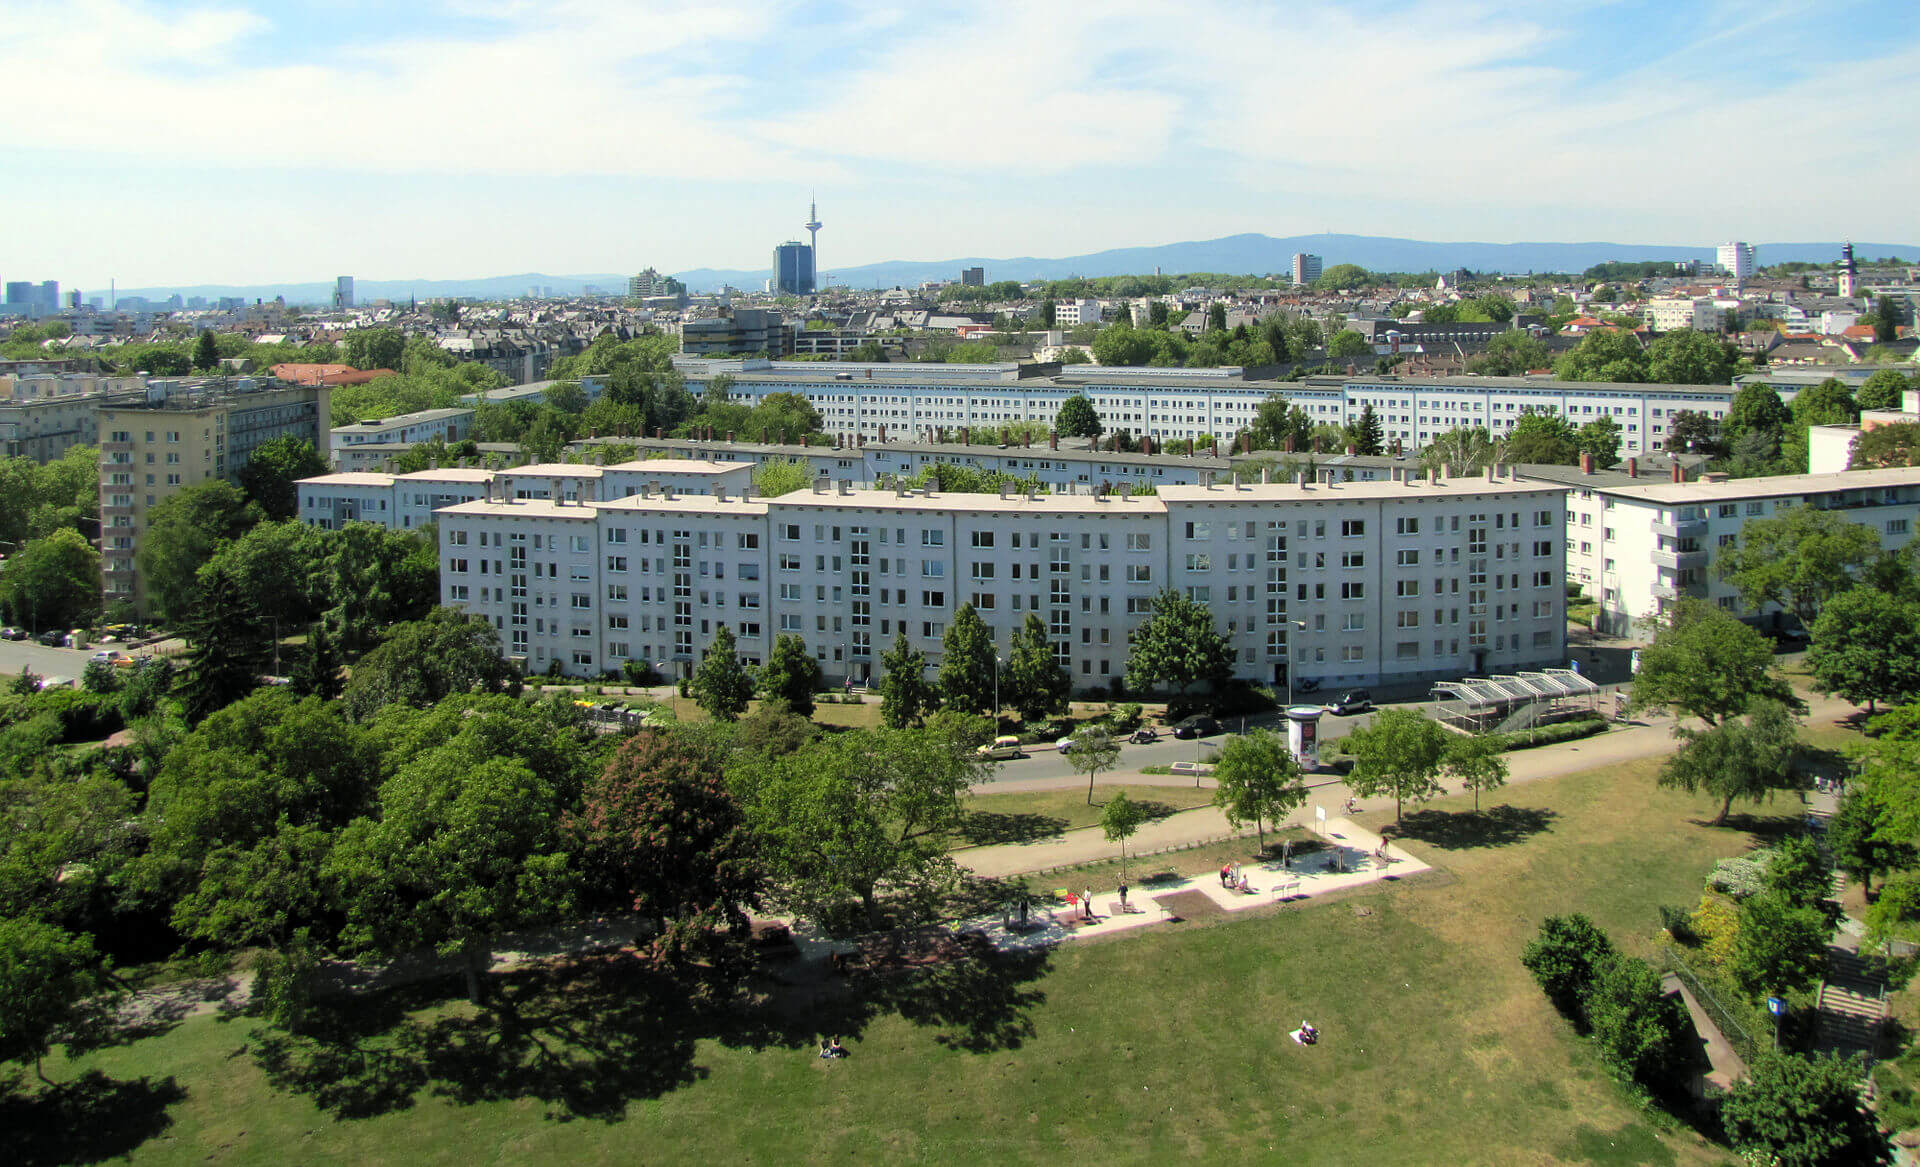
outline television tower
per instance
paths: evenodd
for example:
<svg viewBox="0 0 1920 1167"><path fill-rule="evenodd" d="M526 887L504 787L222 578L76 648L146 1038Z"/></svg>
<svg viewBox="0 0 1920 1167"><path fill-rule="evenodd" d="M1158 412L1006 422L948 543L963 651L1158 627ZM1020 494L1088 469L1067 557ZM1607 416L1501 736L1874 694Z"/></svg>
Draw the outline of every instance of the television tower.
<svg viewBox="0 0 1920 1167"><path fill-rule="evenodd" d="M818 260L817 241L817 233L822 225L818 220L817 211L817 200L810 199L809 219L804 225L808 231L810 238L809 247L815 285L814 291L818 292L820 268Z"/></svg>

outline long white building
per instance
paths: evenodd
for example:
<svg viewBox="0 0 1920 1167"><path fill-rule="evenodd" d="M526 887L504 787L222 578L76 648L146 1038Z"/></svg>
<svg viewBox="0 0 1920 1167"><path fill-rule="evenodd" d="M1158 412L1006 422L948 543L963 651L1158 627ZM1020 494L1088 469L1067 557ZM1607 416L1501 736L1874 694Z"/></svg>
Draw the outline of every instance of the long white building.
<svg viewBox="0 0 1920 1167"><path fill-rule="evenodd" d="M1836 512L1877 532L1886 551L1904 546L1913 539L1920 512L1920 467L1706 481L1581 484L1572 485L1566 505L1567 576L1598 602L1597 628L1610 634L1632 635L1640 621L1660 615L1681 597L1705 598L1745 618L1765 618L1776 610L1744 611L1736 589L1718 578L1714 564L1719 549L1735 541L1744 523L1802 504Z"/></svg>
<svg viewBox="0 0 1920 1167"><path fill-rule="evenodd" d="M506 651L537 673L558 661L564 673L591 676L640 660L686 676L721 624L731 627L743 658L758 663L781 632L799 634L829 675L873 680L882 654L902 631L937 665L946 624L961 603L972 602L1004 651L1028 614L1041 616L1077 688L1105 687L1125 672L1128 639L1157 591L1172 586L1208 606L1233 649L1236 675L1250 679L1317 678L1330 685L1420 680L1557 665L1564 661L1564 487L1493 474L1436 481L1414 477L1363 483L1211 484L1163 487L1157 496L981 495L861 490L837 482L770 499L724 490L707 497L654 488L613 499L514 498L498 483L488 497L439 510L442 600L491 620Z"/></svg>
<svg viewBox="0 0 1920 1167"><path fill-rule="evenodd" d="M1314 423L1349 425L1370 405L1381 418L1384 440L1411 452L1453 428L1481 426L1502 435L1527 411L1554 413L1578 425L1608 415L1620 426L1622 455L1658 452L1674 414L1685 410L1723 418L1736 391L1730 386L1566 382L1522 377L1401 378L1390 376L1314 376L1298 382L1258 377L1239 367L1204 369L1109 368L1094 366L854 364L710 361L680 361L678 366L696 393L718 374L733 377L731 396L749 406L774 393L802 394L819 410L826 433L861 439L947 439L1017 423L1051 424L1068 397L1085 394L1109 430L1123 429L1161 441L1213 436L1225 441L1252 424L1261 405L1276 396L1302 408ZM739 434L741 440L779 440L779 435Z"/></svg>
<svg viewBox="0 0 1920 1167"><path fill-rule="evenodd" d="M409 474L342 472L297 481L297 518L331 530L355 520L411 530L433 521L436 509L483 498L495 490L506 498L574 503L627 496L648 488L700 496L726 491L743 492L751 486L753 465L661 457L606 466L564 463L527 465L497 470L461 467L438 468Z"/></svg>

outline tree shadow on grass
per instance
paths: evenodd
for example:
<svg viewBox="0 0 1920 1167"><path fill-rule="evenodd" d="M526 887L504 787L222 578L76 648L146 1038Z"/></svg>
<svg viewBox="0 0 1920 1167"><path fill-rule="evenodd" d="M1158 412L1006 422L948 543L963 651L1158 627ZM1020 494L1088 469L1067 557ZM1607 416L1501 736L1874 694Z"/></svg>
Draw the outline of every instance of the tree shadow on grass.
<svg viewBox="0 0 1920 1167"><path fill-rule="evenodd" d="M1400 839L1414 839L1448 850L1506 846L1523 842L1537 834L1549 831L1557 813L1551 810L1502 804L1479 811L1447 812L1436 810L1420 810L1405 814L1394 834Z"/></svg>
<svg viewBox="0 0 1920 1167"><path fill-rule="evenodd" d="M17 1082L0 1081L0 1125L8 1163L21 1167L37 1167L41 1164L93 1163L126 1156L173 1125L168 1108L185 1099L188 1092L171 1077L118 1080L92 1069L71 1082L44 1088L33 1094L17 1093Z"/></svg>
<svg viewBox="0 0 1920 1167"><path fill-rule="evenodd" d="M1787 837L1801 833L1802 820L1797 814L1777 815L1735 811L1729 814L1723 823L1715 823L1711 815L1690 820L1693 825L1741 832L1752 836L1757 843L1764 844L1776 843Z"/></svg>
<svg viewBox="0 0 1920 1167"><path fill-rule="evenodd" d="M705 1079L708 1071L694 1060L698 1042L709 1038L731 1048L816 1051L822 1035L857 1037L877 1014L893 1011L917 1025L940 1027L939 1042L975 1053L1014 1047L1033 1032L1030 1014L1044 995L1024 985L1046 969L1045 954L1007 958L968 945L966 955L925 968L853 978L827 977L802 986L759 977L754 991L723 1005L697 1007L683 986L624 951L489 978L487 1003L476 1010L459 1005L459 979L356 997L324 1008L299 1035L260 1031L255 1056L276 1088L303 1094L339 1118L364 1118L411 1108L423 1091L464 1104L513 1099L539 1099L552 1119L622 1121L632 1101L663 1096ZM432 1006L447 1006L435 1017L412 1016Z"/></svg>
<svg viewBox="0 0 1920 1167"><path fill-rule="evenodd" d="M958 831L959 837L970 845L988 845L1035 842L1060 837L1068 826L1066 819L1035 813L1004 813L984 811L974 811L966 814Z"/></svg>

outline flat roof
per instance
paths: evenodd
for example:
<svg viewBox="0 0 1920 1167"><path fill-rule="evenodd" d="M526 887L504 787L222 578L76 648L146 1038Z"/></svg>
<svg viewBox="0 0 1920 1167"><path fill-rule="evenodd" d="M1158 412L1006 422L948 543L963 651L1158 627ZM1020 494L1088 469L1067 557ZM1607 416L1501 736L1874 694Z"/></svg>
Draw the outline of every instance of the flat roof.
<svg viewBox="0 0 1920 1167"><path fill-rule="evenodd" d="M394 475L376 472L339 472L326 475L311 477L297 480L296 485L324 486L348 486L381 487L391 486L395 479Z"/></svg>
<svg viewBox="0 0 1920 1167"><path fill-rule="evenodd" d="M1824 494L1850 490L1867 490L1920 484L1920 467L1897 467L1845 471L1816 474L1769 476L1718 481L1660 482L1628 487L1596 484L1597 489L1613 496L1650 502L1680 504L1705 501Z"/></svg>
<svg viewBox="0 0 1920 1167"><path fill-rule="evenodd" d="M891 490L861 490L816 492L804 488L767 501L780 506L809 506L833 509L882 509L900 511L944 511L1079 514L1118 516L1164 514L1166 505L1154 496L1127 497L1116 495L1101 497L1071 494L1037 494L1031 498L1023 493L1004 498L997 494L937 491L931 496L919 493L903 495Z"/></svg>
<svg viewBox="0 0 1920 1167"><path fill-rule="evenodd" d="M574 519L591 521L598 516L593 506L546 499L519 499L507 501L491 501L480 499L436 509L435 514L445 513L459 515L512 515L520 517Z"/></svg>
<svg viewBox="0 0 1920 1167"><path fill-rule="evenodd" d="M1157 488L1160 498L1181 502L1282 502L1399 499L1433 499L1479 494L1562 494L1566 488L1559 484L1518 479L1508 476L1490 479L1483 475L1461 475L1430 481L1422 477L1398 482L1391 479L1347 482L1269 483L1247 483L1215 482L1213 486L1191 485L1161 485Z"/></svg>
<svg viewBox="0 0 1920 1167"><path fill-rule="evenodd" d="M730 462L677 458L656 458L633 460L606 466L605 470L617 470L625 472L660 472L684 474L735 474L750 469L750 464L745 462Z"/></svg>
<svg viewBox="0 0 1920 1167"><path fill-rule="evenodd" d="M369 428L385 428L469 415L474 412L471 408L447 407L391 416L386 418L352 422L345 425L332 427L336 432L360 427Z"/></svg>
<svg viewBox="0 0 1920 1167"><path fill-rule="evenodd" d="M492 480L498 472L480 467L444 467L395 476L397 481L408 482L453 482L483 484Z"/></svg>
<svg viewBox="0 0 1920 1167"><path fill-rule="evenodd" d="M535 476L597 478L603 474L603 468L597 464L577 463L540 463L505 468L499 472L504 476Z"/></svg>

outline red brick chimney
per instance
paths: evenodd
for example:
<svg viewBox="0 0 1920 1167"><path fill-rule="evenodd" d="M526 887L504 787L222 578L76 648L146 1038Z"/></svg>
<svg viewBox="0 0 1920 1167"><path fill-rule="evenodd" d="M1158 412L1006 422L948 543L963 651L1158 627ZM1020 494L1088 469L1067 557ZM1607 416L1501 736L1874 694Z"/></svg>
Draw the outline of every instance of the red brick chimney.
<svg viewBox="0 0 1920 1167"><path fill-rule="evenodd" d="M1686 480L1685 470L1677 460L1673 462L1671 472L1671 479L1673 483L1684 483Z"/></svg>
<svg viewBox="0 0 1920 1167"><path fill-rule="evenodd" d="M1595 467L1593 454L1587 452L1581 452L1579 462L1580 470L1583 475L1593 475Z"/></svg>
<svg viewBox="0 0 1920 1167"><path fill-rule="evenodd" d="M1049 449L1058 450L1058 434L1050 434L1049 439Z"/></svg>
<svg viewBox="0 0 1920 1167"><path fill-rule="evenodd" d="M1628 458L1626 468L1627 473L1630 478L1637 478L1637 458Z"/></svg>

